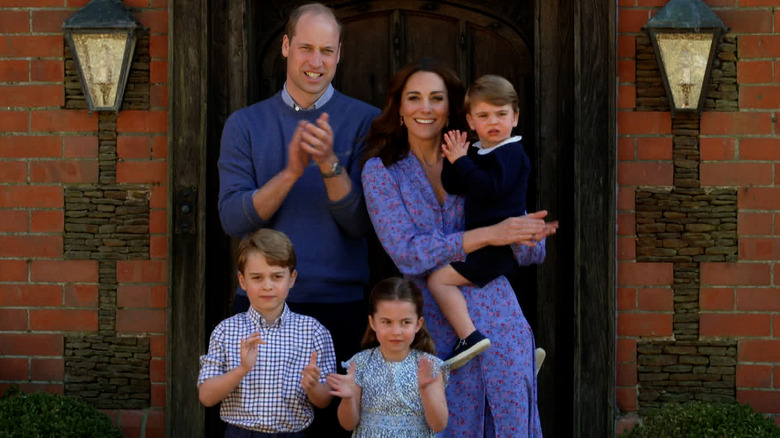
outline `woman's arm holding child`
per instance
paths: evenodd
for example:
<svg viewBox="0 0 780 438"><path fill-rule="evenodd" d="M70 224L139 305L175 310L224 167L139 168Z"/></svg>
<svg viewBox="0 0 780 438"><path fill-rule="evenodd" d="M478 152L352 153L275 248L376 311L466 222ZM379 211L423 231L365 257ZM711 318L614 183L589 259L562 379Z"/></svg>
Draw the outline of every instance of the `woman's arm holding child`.
<svg viewBox="0 0 780 438"><path fill-rule="evenodd" d="M338 408L337 414L339 422L344 429L349 430L354 430L359 423L362 392L361 387L355 383L355 370L356 364L353 360L351 364L347 375L331 374L327 376L327 382L330 387L333 388L330 394L342 398Z"/></svg>
<svg viewBox="0 0 780 438"><path fill-rule="evenodd" d="M302 371L302 376L301 385L305 390L310 401L319 408L324 408L328 406L332 398L329 387L324 383L320 382L320 370L317 366L317 351L312 351L310 362Z"/></svg>
<svg viewBox="0 0 780 438"><path fill-rule="evenodd" d="M444 387L443 373L439 372L435 377L433 374L433 367L430 359L421 356L418 366L418 383L423 405L425 417L428 424L434 432L439 433L445 429L448 421L448 411Z"/></svg>
<svg viewBox="0 0 780 438"><path fill-rule="evenodd" d="M237 367L221 375L209 379L200 384L198 388L199 400L204 406L209 407L216 405L226 397L238 386L241 381L255 366L257 360L259 344L266 344L260 337L259 333L254 333L245 339L241 339L241 364Z"/></svg>

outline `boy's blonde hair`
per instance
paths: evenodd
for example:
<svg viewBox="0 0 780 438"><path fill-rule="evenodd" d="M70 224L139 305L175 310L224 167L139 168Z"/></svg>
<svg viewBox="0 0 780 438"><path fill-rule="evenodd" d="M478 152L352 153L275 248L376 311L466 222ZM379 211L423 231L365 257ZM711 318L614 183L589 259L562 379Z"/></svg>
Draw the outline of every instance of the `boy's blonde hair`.
<svg viewBox="0 0 780 438"><path fill-rule="evenodd" d="M252 253L258 253L264 256L269 265L289 268L290 272L294 271L296 266L297 261L295 252L292 243L284 233L272 229L262 228L244 237L241 241L238 247L238 259L237 261L238 269L243 275L245 265L248 258Z"/></svg>
<svg viewBox="0 0 780 438"><path fill-rule="evenodd" d="M466 112L470 112L471 106L477 102L485 102L492 105L499 106L510 104L515 112L519 112L519 98L512 84L506 79L500 76L494 75L483 75L474 82L468 89L466 93L464 104Z"/></svg>

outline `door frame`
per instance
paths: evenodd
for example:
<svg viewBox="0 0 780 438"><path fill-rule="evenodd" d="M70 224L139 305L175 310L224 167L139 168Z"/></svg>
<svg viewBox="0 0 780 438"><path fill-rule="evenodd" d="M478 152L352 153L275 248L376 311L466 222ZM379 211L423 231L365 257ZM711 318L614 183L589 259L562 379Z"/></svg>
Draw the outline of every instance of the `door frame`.
<svg viewBox="0 0 780 438"><path fill-rule="evenodd" d="M617 410L615 404L616 298L616 55L616 6L614 0L536 0L534 8L534 35L537 167L538 196L562 223L559 233L547 243L547 261L538 268L538 321L544 321L544 315L557 315L555 325L538 328L537 341L548 350L550 360L539 380L539 404L556 405L557 418L542 418L548 436L614 437ZM216 228L215 206L207 204L207 174L207 168L220 134L212 127L215 107L231 110L243 106L251 72L214 65L228 74L220 91L210 84L210 62L216 40L227 41L235 51L249 49L238 32L253 24L243 20L252 2L221 0L170 0L169 72L168 239L168 306L166 436L203 437L205 411L198 401L195 383L207 335L206 296L208 287L206 257L211 246L227 244L208 233ZM555 361L557 339L569 339L574 347L572 364ZM222 1L224 9L209 6ZM571 392L571 398L555 396Z"/></svg>

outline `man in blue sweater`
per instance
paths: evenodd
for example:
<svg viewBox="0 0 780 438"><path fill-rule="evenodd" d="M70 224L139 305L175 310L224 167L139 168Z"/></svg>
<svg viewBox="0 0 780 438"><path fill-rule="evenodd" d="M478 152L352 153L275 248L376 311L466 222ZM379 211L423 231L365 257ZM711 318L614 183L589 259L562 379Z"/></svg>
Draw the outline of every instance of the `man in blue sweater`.
<svg viewBox="0 0 780 438"><path fill-rule="evenodd" d="M341 27L331 8L315 3L302 6L291 13L282 42L282 55L287 58L286 79L283 89L271 98L237 111L227 119L223 132L218 166L220 175L219 212L224 231L233 237L240 238L260 228L272 228L288 235L296 249L300 275L287 300L292 311L316 317L332 334L338 364L356 354L367 321L363 290L369 279L365 236L372 230L362 195L360 176L364 138L372 121L380 113L377 108L339 93L331 84L340 57ZM339 436L334 413L319 414L306 436ZM249 304L244 291L237 291L234 303L234 313L247 310Z"/></svg>

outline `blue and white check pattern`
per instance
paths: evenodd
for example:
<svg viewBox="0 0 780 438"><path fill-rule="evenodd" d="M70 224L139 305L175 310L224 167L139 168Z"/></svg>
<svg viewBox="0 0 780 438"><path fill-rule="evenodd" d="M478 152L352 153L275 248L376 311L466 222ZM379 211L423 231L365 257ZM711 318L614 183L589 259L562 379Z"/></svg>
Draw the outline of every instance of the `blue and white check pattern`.
<svg viewBox="0 0 780 438"><path fill-rule="evenodd" d="M259 332L261 338L267 344L261 344L256 365L221 403L220 414L223 421L239 427L265 433L298 432L308 427L313 419L313 409L301 384L301 372L308 363L312 352L318 351L317 364L321 372L320 381L324 383L326 374L336 373L336 361L331 337L326 328L313 318L292 312L285 303L283 312L274 324L269 326L259 313L250 306L249 310L222 321L212 332L207 354L200 357L201 368L198 379L198 385L210 378L224 374L240 365L240 341L255 332Z"/></svg>

